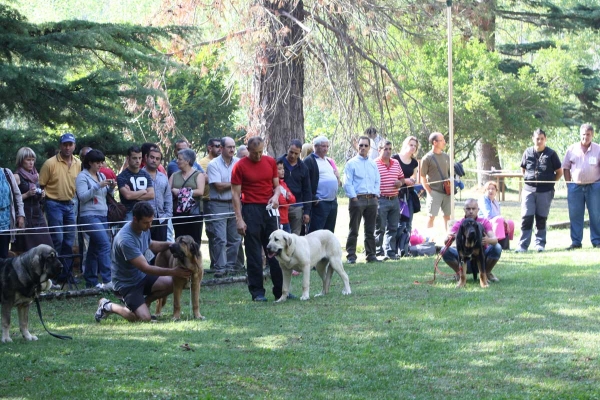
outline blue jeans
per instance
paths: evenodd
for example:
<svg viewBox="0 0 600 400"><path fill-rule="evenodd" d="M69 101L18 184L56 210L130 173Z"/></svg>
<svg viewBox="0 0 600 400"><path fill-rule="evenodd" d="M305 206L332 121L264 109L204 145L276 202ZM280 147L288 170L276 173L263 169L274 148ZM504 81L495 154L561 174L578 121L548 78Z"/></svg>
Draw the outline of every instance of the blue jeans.
<svg viewBox="0 0 600 400"><path fill-rule="evenodd" d="M570 224L570 234L572 245L582 245L584 223L584 217L586 206L589 214L590 224L590 234L592 245L600 245L600 181L592 184L581 185L572 183L567 183L568 193L568 205Z"/></svg>
<svg viewBox="0 0 600 400"><path fill-rule="evenodd" d="M485 250L484 249L486 264L488 259L493 260L499 260L502 252L502 247L498 244L488 246ZM458 252L455 247L449 247L445 252L443 256L443 260L447 263L452 262L458 262Z"/></svg>
<svg viewBox="0 0 600 400"><path fill-rule="evenodd" d="M100 273L103 283L107 283L111 281L111 243L108 230L107 217L98 215L87 215L80 217L80 223L85 225L80 229L89 235L89 246L87 251L86 266L84 276L86 283L86 287L94 287L98 282L98 275Z"/></svg>
<svg viewBox="0 0 600 400"><path fill-rule="evenodd" d="M72 256L73 252L73 246L76 232L75 225L75 216L73 202L60 202L47 199L45 205L46 216L50 232L54 247L58 254L64 256ZM72 266L72 258L66 258L61 260L64 267L63 271L57 279L59 282L63 281L70 275Z"/></svg>
<svg viewBox="0 0 600 400"><path fill-rule="evenodd" d="M333 200L331 201L319 201L318 203L314 203L312 207L309 229L309 233L322 229L326 229L334 233L336 223L338 206L337 200Z"/></svg>

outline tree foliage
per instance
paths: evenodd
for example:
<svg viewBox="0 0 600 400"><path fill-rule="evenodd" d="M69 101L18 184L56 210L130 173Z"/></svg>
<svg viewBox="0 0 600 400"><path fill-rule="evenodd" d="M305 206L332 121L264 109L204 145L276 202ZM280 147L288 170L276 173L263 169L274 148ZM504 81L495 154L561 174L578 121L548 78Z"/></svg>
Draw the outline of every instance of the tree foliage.
<svg viewBox="0 0 600 400"><path fill-rule="evenodd" d="M189 30L182 28L161 28L111 24L101 24L84 21L68 21L38 24L29 23L25 17L13 8L0 4L0 100L0 119L3 127L2 136L19 147L25 144L37 146L35 150L52 154L51 149L56 147L56 136L63 130L72 130L84 142L104 144L107 154L123 152L127 136L122 133L129 127L130 119L123 106L123 99L142 99L151 94L158 94L156 90L144 86L138 71L164 67L170 63L155 46L160 41L186 34ZM8 154L14 154L15 148L5 149Z"/></svg>

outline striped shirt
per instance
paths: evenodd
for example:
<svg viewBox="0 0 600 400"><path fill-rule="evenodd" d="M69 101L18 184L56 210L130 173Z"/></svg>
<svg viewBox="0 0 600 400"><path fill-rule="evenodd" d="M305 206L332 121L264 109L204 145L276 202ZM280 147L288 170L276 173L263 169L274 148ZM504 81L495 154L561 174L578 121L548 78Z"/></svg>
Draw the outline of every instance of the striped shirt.
<svg viewBox="0 0 600 400"><path fill-rule="evenodd" d="M394 159L390 158L388 166L383 161L381 157L379 157L375 160L381 179L380 184L380 188L381 196L396 196L398 193L398 189L394 186L397 180L405 178L398 161Z"/></svg>

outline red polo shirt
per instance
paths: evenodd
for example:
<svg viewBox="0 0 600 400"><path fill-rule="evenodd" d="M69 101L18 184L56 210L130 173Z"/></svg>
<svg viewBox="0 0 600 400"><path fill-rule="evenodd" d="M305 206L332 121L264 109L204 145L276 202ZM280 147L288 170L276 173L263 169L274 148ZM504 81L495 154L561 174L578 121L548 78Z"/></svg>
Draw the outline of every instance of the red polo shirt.
<svg viewBox="0 0 600 400"><path fill-rule="evenodd" d="M231 185L241 185L242 203L249 204L267 204L273 195L273 178L278 178L278 173L275 159L269 156L263 155L260 161L256 162L252 161L249 157L244 157L234 165L231 178Z"/></svg>

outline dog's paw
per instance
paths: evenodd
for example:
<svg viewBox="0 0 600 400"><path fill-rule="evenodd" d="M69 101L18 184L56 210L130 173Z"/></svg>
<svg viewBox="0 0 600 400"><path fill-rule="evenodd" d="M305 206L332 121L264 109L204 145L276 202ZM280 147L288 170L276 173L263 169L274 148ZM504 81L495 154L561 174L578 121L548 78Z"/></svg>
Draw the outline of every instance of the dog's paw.
<svg viewBox="0 0 600 400"><path fill-rule="evenodd" d="M1 341L3 342L1 343L11 343L13 340L9 337L3 337Z"/></svg>
<svg viewBox="0 0 600 400"><path fill-rule="evenodd" d="M287 300L287 296L283 296L283 294L279 299L274 302L277 303L282 303L286 301Z"/></svg>
<svg viewBox="0 0 600 400"><path fill-rule="evenodd" d="M314 297L317 297L325 295L323 294L325 293L321 292L314 295Z"/></svg>
<svg viewBox="0 0 600 400"><path fill-rule="evenodd" d="M456 288L462 288L466 286L466 283L464 282L459 281L456 286Z"/></svg>
<svg viewBox="0 0 600 400"><path fill-rule="evenodd" d="M302 295L300 298L300 300L305 301L310 299L310 298L309 294L304 294L306 295Z"/></svg>
<svg viewBox="0 0 600 400"><path fill-rule="evenodd" d="M26 337L24 334L24 339L30 341L36 341L38 340L37 336L33 335L32 335L28 333Z"/></svg>
<svg viewBox="0 0 600 400"><path fill-rule="evenodd" d="M352 293L351 290L343 290L342 293L344 295L350 295Z"/></svg>
<svg viewBox="0 0 600 400"><path fill-rule="evenodd" d="M198 320L202 320L202 321L206 319L205 317L201 315L196 315L198 316L193 317Z"/></svg>

